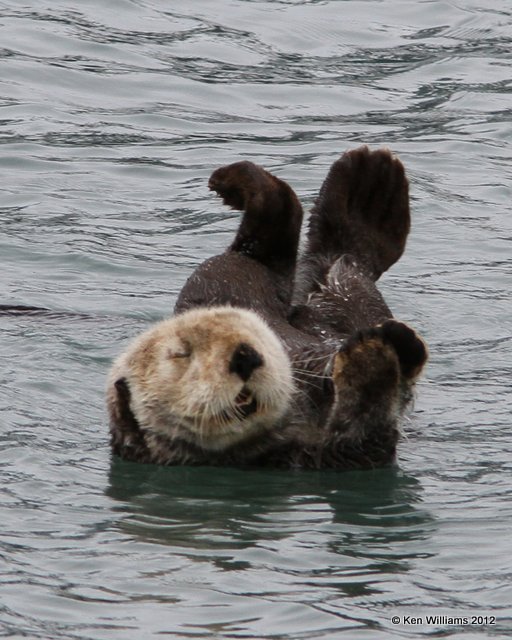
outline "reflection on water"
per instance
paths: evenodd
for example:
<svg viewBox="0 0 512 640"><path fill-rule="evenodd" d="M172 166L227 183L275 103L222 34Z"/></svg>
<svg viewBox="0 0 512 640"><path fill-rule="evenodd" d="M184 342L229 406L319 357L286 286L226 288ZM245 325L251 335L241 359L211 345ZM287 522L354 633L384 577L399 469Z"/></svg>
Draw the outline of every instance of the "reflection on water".
<svg viewBox="0 0 512 640"><path fill-rule="evenodd" d="M360 543L368 542L378 529L390 541L401 537L414 539L428 534L420 527L432 521L419 506L421 489L419 482L396 469L377 470L371 473L353 472L344 474L334 473L292 473L250 470L197 468L171 468L140 465L114 459L111 466L107 494L120 503L119 510L130 515L119 522L123 529L143 539L153 539L172 545L177 541L195 546L196 535L208 548L214 540L220 543L224 535L226 545L245 546L257 544L259 540L272 540L289 537L296 529L308 533L310 525L317 529L339 524L340 545L351 540L350 529L357 528ZM407 531L400 532L400 522Z"/></svg>
<svg viewBox="0 0 512 640"><path fill-rule="evenodd" d="M512 628L510 547L511 302L510 137L511 6L508 0L451 2L248 0L166 3L160 0L0 2L0 235L2 304L49 308L50 314L0 314L0 395L1 515L0 636L92 640L167 636L177 638L365 639L407 637L506 637ZM381 287L395 315L419 329L429 342L431 359L399 451L399 468L367 473L296 473L149 467L110 460L102 391L109 364L126 340L173 309L174 298L195 264L228 245L238 214L225 210L208 192L207 179L214 168L245 157L259 163L291 183L308 209L332 161L344 150L362 143L390 146L404 160L411 182L413 229L404 258L382 279ZM495 613L497 625L392 625L391 616L459 613Z"/></svg>
<svg viewBox="0 0 512 640"><path fill-rule="evenodd" d="M356 624L363 605L373 598L384 604L390 597L388 583L398 581L416 566L417 561L429 556L424 547L435 528L435 522L421 502L421 483L397 469L347 473L265 472L232 469L184 468L158 468L113 460L107 494L119 503L115 509L120 515L116 525L123 534L140 543L152 543L193 564L195 575L201 574L204 587L232 594L238 578L244 590L272 600L276 594L294 593L296 601L330 616L339 608L339 599L348 600L352 609L348 619ZM181 588L189 588L192 577L173 574L178 583L169 592L176 597L175 606L186 603ZM336 628L346 627L346 622L331 623Z"/></svg>

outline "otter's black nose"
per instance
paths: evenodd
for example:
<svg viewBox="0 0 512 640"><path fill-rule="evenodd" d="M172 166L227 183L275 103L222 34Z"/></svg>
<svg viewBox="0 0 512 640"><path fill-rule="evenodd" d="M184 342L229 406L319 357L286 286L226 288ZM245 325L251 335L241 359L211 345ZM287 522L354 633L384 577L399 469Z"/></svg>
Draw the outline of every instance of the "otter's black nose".
<svg viewBox="0 0 512 640"><path fill-rule="evenodd" d="M252 347L245 343L241 343L236 348L232 356L229 366L229 371L232 373L236 373L244 382L248 380L256 368L260 367L264 364L262 356Z"/></svg>

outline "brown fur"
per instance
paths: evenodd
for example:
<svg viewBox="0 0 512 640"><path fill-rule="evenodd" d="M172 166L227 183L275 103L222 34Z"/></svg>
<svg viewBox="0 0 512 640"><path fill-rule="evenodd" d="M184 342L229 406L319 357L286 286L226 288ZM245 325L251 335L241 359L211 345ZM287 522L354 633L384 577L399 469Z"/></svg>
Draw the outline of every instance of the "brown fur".
<svg viewBox="0 0 512 640"><path fill-rule="evenodd" d="M214 171L208 184L227 204L243 211L239 230L227 251L204 262L190 277L178 297L174 317L157 325L134 342L113 366L107 392L113 451L127 459L164 464L197 464L321 468L367 468L389 464L395 459L400 419L412 395L412 388L427 358L426 346L412 329L394 320L374 281L403 253L410 225L407 179L401 162L386 150L372 151L365 146L345 154L331 167L312 212L303 255L297 256L303 210L289 185L250 162L240 162Z"/></svg>

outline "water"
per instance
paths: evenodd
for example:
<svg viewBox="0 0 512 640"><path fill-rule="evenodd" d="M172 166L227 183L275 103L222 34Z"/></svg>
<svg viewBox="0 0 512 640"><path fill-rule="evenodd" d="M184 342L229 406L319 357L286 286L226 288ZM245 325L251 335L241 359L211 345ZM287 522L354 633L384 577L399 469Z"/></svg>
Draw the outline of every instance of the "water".
<svg viewBox="0 0 512 640"><path fill-rule="evenodd" d="M93 640L169 637L250 639L501 638L512 633L511 379L512 343L510 183L512 8L508 0L279 1L43 0L0 2L0 233L2 304L40 305L64 314L38 318L1 316L0 419L1 430L0 637ZM242 158L252 159L289 181L309 207L330 164L344 150L363 144L390 146L404 161L411 180L414 226L405 256L382 280L382 289L395 314L418 328L430 343L431 359L399 452L399 468L365 473L300 473L151 467L110 460L103 400L104 379L111 360L128 338L170 311L180 287L198 261L227 246L238 215L222 208L206 189L208 175L218 166ZM427 621L425 616L469 617L469 621Z"/></svg>

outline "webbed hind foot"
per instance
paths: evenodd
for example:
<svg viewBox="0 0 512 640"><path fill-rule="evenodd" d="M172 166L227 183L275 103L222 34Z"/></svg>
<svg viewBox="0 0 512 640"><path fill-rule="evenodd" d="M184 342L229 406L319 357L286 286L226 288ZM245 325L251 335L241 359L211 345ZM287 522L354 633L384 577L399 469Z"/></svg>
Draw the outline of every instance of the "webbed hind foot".
<svg viewBox="0 0 512 640"><path fill-rule="evenodd" d="M293 273L296 265L297 252L303 213L302 208L293 189L286 183L254 163L247 161L241 161L220 168L213 172L208 183L209 188L219 194L226 205L244 212L239 229L230 249L255 259L278 273Z"/></svg>
<svg viewBox="0 0 512 640"><path fill-rule="evenodd" d="M410 226L408 182L402 162L387 149L370 150L364 146L345 153L331 166L310 216L306 248L301 265L302 284L299 290L303 297L324 283L331 265L342 255L350 254L368 277L375 281L403 254Z"/></svg>

